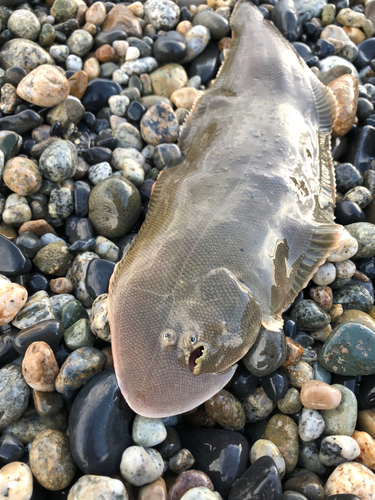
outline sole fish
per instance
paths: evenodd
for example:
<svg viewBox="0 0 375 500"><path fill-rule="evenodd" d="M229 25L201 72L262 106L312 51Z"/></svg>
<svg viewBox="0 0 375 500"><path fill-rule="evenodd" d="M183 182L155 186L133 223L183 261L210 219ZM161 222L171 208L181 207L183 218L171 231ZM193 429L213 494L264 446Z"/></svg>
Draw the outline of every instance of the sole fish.
<svg viewBox="0 0 375 500"><path fill-rule="evenodd" d="M236 4L231 20L233 40L214 85L196 103L180 136L180 146L184 155L184 162L163 172L155 185L145 222L131 247L116 268L111 280L108 303L115 371L123 395L134 411L147 417L162 417L185 412L199 405L224 387L234 374L237 363L254 343L261 327L274 331L282 327L282 312L309 280L318 267L339 244L343 228L333 223L335 187L330 150L330 134L335 116L335 100L330 91L319 81L277 29L251 3L241 0Z"/></svg>

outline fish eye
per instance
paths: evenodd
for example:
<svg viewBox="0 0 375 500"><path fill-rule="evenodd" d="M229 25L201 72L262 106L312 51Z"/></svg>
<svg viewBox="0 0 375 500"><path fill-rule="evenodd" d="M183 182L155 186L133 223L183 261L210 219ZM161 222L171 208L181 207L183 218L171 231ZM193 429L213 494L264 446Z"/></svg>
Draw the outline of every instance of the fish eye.
<svg viewBox="0 0 375 500"><path fill-rule="evenodd" d="M196 337L193 335L191 335L190 340L190 341L193 345L196 341Z"/></svg>
<svg viewBox="0 0 375 500"><path fill-rule="evenodd" d="M174 345L176 342L176 335L174 331L170 329L163 331L162 336L163 340L166 345Z"/></svg>

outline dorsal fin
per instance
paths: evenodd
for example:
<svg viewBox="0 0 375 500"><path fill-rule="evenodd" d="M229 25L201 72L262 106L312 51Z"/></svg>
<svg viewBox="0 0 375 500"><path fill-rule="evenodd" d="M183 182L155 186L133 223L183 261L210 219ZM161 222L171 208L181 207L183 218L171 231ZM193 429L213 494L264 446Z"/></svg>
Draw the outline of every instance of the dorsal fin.
<svg viewBox="0 0 375 500"><path fill-rule="evenodd" d="M337 114L337 102L335 97L330 89L320 82L313 72L310 71L310 80L313 93L318 114L319 126L319 130L320 134L331 133Z"/></svg>

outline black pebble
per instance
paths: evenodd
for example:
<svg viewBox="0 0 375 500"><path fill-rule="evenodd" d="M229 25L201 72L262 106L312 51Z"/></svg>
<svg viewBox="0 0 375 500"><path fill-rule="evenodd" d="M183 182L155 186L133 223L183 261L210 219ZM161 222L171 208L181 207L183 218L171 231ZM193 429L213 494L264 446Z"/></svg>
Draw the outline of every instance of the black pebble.
<svg viewBox="0 0 375 500"><path fill-rule="evenodd" d="M276 370L270 374L261 378L261 385L266 394L271 401L277 401L283 397L286 393L289 387L288 380L286 374L278 370Z"/></svg>
<svg viewBox="0 0 375 500"><path fill-rule="evenodd" d="M335 211L335 215L336 219L335 222L339 224L346 225L353 223L365 221L365 215L363 211L357 203L348 200L344 200L339 202L336 206Z"/></svg>
<svg viewBox="0 0 375 500"><path fill-rule="evenodd" d="M30 274L27 279L28 285L29 288L32 293L35 293L39 291L48 291L49 287L49 281L42 273L38 272L35 273L31 274Z"/></svg>
<svg viewBox="0 0 375 500"><path fill-rule="evenodd" d="M163 64L165 63L178 62L182 60L185 56L187 52L186 44L182 41L177 40L170 37L164 36L160 36L155 42L153 46L153 54L156 60Z"/></svg>
<svg viewBox="0 0 375 500"><path fill-rule="evenodd" d="M11 131L15 132L21 135L28 131L33 129L43 124L43 118L36 112L30 109L28 109L17 114L4 117L0 119L0 130L4 130Z"/></svg>
<svg viewBox="0 0 375 500"><path fill-rule="evenodd" d="M162 170L165 168L169 168L178 164L183 160L182 153L178 145L174 144L160 144L155 147L152 158L155 166L158 170Z"/></svg>
<svg viewBox="0 0 375 500"><path fill-rule="evenodd" d="M129 80L128 87L131 88L136 88L142 94L143 87L142 83L140 79L137 75L132 75Z"/></svg>
<svg viewBox="0 0 375 500"><path fill-rule="evenodd" d="M82 153L82 156L89 165L94 165L103 162L110 162L110 161L112 157L112 152L109 148L99 147L93 147L88 149Z"/></svg>
<svg viewBox="0 0 375 500"><path fill-rule="evenodd" d="M152 49L150 45L143 40L140 39L135 37L129 37L127 41L128 41L129 45L130 46L138 48L138 49L140 53L140 58L149 57L152 55Z"/></svg>
<svg viewBox="0 0 375 500"><path fill-rule="evenodd" d="M370 375L361 378L358 395L357 398L359 411L360 410L370 409L375 407L375 375Z"/></svg>
<svg viewBox="0 0 375 500"><path fill-rule="evenodd" d="M33 259L37 253L42 247L40 240L35 234L28 231L25 231L18 236L15 242L17 246L21 251L23 255L31 259Z"/></svg>
<svg viewBox="0 0 375 500"><path fill-rule="evenodd" d="M298 14L293 0L279 0L276 5L272 11L271 15L271 19L275 25L284 36L291 42L296 41L301 33L302 29L301 24L299 20Z"/></svg>
<svg viewBox="0 0 375 500"><path fill-rule="evenodd" d="M96 118L94 114L86 111L82 119L82 120L87 126L90 130L94 130L94 129L96 122Z"/></svg>
<svg viewBox="0 0 375 500"><path fill-rule="evenodd" d="M117 83L113 81L101 78L97 78L89 82L85 93L81 101L86 110L91 112L96 113L104 107L108 105L108 98L114 95L118 95L121 91L121 86Z"/></svg>
<svg viewBox="0 0 375 500"><path fill-rule="evenodd" d="M25 448L22 442L16 437L12 435L8 434L3 434L0 439L0 464L2 466L15 461L19 461L23 456L25 452Z"/></svg>
<svg viewBox="0 0 375 500"><path fill-rule="evenodd" d="M90 296L95 299L100 295L108 291L109 282L110 278L113 273L115 267L115 263L102 259L95 259L90 261L88 265L87 270L85 281L87 290Z"/></svg>
<svg viewBox="0 0 375 500"><path fill-rule="evenodd" d="M4 366L9 363L13 362L20 354L14 349L13 342L15 338L19 331L17 328L11 326L6 332L1 334L0 337L0 368Z"/></svg>
<svg viewBox="0 0 375 500"><path fill-rule="evenodd" d="M71 245L68 248L69 251L74 254L79 253L81 253L93 250L96 244L96 240L93 238L91 238L87 240L77 240Z"/></svg>
<svg viewBox="0 0 375 500"><path fill-rule="evenodd" d="M237 368L236 372L231 381L231 390L236 397L241 400L254 392L257 386L260 378L252 374L242 365Z"/></svg>
<svg viewBox="0 0 375 500"><path fill-rule="evenodd" d="M363 121L370 117L374 112L374 107L372 103L367 99L362 97L361 96L358 100L357 113L358 119L362 121Z"/></svg>
<svg viewBox="0 0 375 500"><path fill-rule="evenodd" d="M25 257L19 248L13 243L6 238L0 234L0 274L3 274L7 276L16 276L28 273L31 268L31 263L29 259Z"/></svg>
<svg viewBox="0 0 375 500"><path fill-rule="evenodd" d="M359 386L358 381L356 376L345 376L332 373L331 385L335 384L339 384L344 386L351 390L354 394L358 394Z"/></svg>
<svg viewBox="0 0 375 500"><path fill-rule="evenodd" d="M94 45L95 49L107 44L112 45L113 42L119 40L127 40L127 36L125 32L121 30L108 30L110 31L100 32L95 38Z"/></svg>
<svg viewBox="0 0 375 500"><path fill-rule="evenodd" d="M201 54L198 55L190 64L188 72L189 78L191 78L194 76L200 76L202 84L205 84L213 78L216 74L219 64L219 51L216 43L210 42Z"/></svg>
<svg viewBox="0 0 375 500"><path fill-rule="evenodd" d="M90 221L86 218L71 217L67 219L65 227L66 229L66 233L69 238L69 241L72 245L75 241L82 240L88 240L95 237L95 235L93 227Z"/></svg>
<svg viewBox="0 0 375 500"><path fill-rule="evenodd" d="M166 427L167 432L167 436L163 442L156 446L156 448L162 456L163 458L167 459L171 457L177 453L181 448L181 441L179 436L176 430L170 426Z"/></svg>
<svg viewBox="0 0 375 500"><path fill-rule="evenodd" d="M319 56L319 58L323 59L324 58L332 55L335 53L335 49L333 44L324 39L319 39L316 44L315 49L315 54Z"/></svg>
<svg viewBox="0 0 375 500"><path fill-rule="evenodd" d="M83 181L76 181L74 184L74 203L75 215L79 217L84 217L88 214L89 206L89 199L91 190L90 186L87 182Z"/></svg>
<svg viewBox="0 0 375 500"><path fill-rule="evenodd" d="M128 107L126 111L126 117L128 120L137 122L141 120L142 117L146 111L146 108L138 101L132 101Z"/></svg>
<svg viewBox="0 0 375 500"><path fill-rule="evenodd" d="M24 355L29 345L34 342L39 341L44 341L50 346L52 350L56 349L62 337L64 330L60 322L54 319L51 319L43 321L22 330L15 336L13 344L15 349L19 354Z"/></svg>
<svg viewBox="0 0 375 500"><path fill-rule="evenodd" d="M14 66L16 67L14 67L8 68L5 73L5 82L11 84L15 87L17 87L20 82L27 74L25 70L23 68Z"/></svg>
<svg viewBox="0 0 375 500"><path fill-rule="evenodd" d="M371 161L375 158L375 152L374 148L375 140L375 128L367 125L350 132L346 137L348 142L347 146L347 150L343 160L352 164L363 174L370 166Z"/></svg>

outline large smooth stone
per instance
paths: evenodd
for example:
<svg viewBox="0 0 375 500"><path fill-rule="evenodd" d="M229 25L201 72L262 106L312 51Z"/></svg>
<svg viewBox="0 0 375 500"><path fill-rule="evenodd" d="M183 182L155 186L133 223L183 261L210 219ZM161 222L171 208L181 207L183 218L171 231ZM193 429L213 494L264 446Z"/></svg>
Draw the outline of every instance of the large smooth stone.
<svg viewBox="0 0 375 500"><path fill-rule="evenodd" d="M5 70L15 66L23 69L28 73L41 65L46 64L53 65L53 60L47 51L42 48L36 43L29 40L16 38L6 43L2 48L0 52L0 64Z"/></svg>
<svg viewBox="0 0 375 500"><path fill-rule="evenodd" d="M133 443L129 429L129 423L134 414L125 401L117 384L115 374L112 369L107 369L95 375L85 384L74 401L69 418L70 440L71 453L78 467L86 474L113 475L118 473L122 455L125 449Z"/></svg>
<svg viewBox="0 0 375 500"><path fill-rule="evenodd" d="M0 274L3 274L7 276L16 276L24 274L30 271L31 265L30 261L27 259L25 257L19 248L13 243L6 238L0 234Z"/></svg>
<svg viewBox="0 0 375 500"><path fill-rule="evenodd" d="M362 500L375 500L375 474L362 464L351 462L338 465L329 477L325 485L324 492L326 496L333 495L348 494L357 495Z"/></svg>
<svg viewBox="0 0 375 500"><path fill-rule="evenodd" d="M277 414L272 417L268 423L263 438L273 442L278 448L285 461L286 469L287 474L293 471L297 464L298 456L298 427L291 417L283 414Z"/></svg>
<svg viewBox="0 0 375 500"><path fill-rule="evenodd" d="M282 488L279 473L274 461L270 456L263 456L254 462L249 468L234 484L229 494L228 500L261 500L265 499L270 500L281 500L282 496Z"/></svg>
<svg viewBox="0 0 375 500"><path fill-rule="evenodd" d="M219 51L216 42L210 42L204 50L203 52L193 59L189 66L188 73L189 79L195 76L199 76L201 79L201 83L205 84L215 77L217 71L219 66Z"/></svg>
<svg viewBox="0 0 375 500"><path fill-rule="evenodd" d="M181 439L182 447L188 449L193 455L195 459L194 468L205 473L211 480L216 491L226 498L235 480L242 476L248 467L249 459L249 445L245 437L237 432L217 429L201 428L188 428L178 427L177 430Z"/></svg>
<svg viewBox="0 0 375 500"><path fill-rule="evenodd" d="M120 94L121 90L121 86L117 83L113 81L105 79L97 78L88 83L86 91L82 99L82 104L85 108L86 112L98 113L104 107L108 106L108 100L111 96Z"/></svg>
<svg viewBox="0 0 375 500"><path fill-rule="evenodd" d="M326 340L318 356L318 360L321 366L332 373L343 375L366 375L375 374L375 348L369 349L368 347L375 344L375 332L365 326L358 323L351 322L347 322L335 327Z"/></svg>
<svg viewBox="0 0 375 500"><path fill-rule="evenodd" d="M125 5L120 4L113 7L108 14L104 23L102 27L102 31L104 32L112 30L121 30L125 32L128 36L141 37L142 35L142 29L138 19L132 13Z"/></svg>
<svg viewBox="0 0 375 500"><path fill-rule="evenodd" d="M64 74L54 66L50 65L42 65L29 73L20 83L17 88L17 93L19 97L31 103L41 107L51 107L55 106L66 99L69 95L70 87L67 79Z"/></svg>
<svg viewBox="0 0 375 500"><path fill-rule="evenodd" d="M15 132L21 135L28 131L33 129L43 124L43 118L39 114L32 110L28 109L14 115L6 116L0 119L0 130L5 130Z"/></svg>
<svg viewBox="0 0 375 500"><path fill-rule="evenodd" d="M369 125L354 130L347 135L348 143L346 154L340 159L340 162L347 162L353 164L360 172L362 174L370 168L370 163L375 157L375 128Z"/></svg>
<svg viewBox="0 0 375 500"><path fill-rule="evenodd" d="M355 428L357 419L357 402L356 397L350 389L340 384L333 384L332 387L339 390L341 393L341 402L336 408L329 410L322 410L320 413L324 420L325 426L323 434L328 436L333 435L344 435L351 436Z"/></svg>

